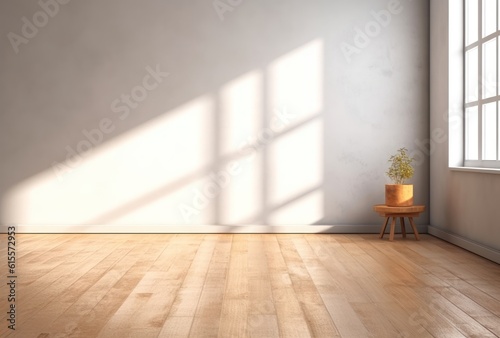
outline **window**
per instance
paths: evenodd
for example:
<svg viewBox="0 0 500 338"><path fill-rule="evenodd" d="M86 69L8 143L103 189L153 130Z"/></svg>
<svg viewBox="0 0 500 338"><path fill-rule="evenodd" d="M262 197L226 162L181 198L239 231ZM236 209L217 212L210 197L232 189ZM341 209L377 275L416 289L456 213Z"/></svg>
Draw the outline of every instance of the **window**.
<svg viewBox="0 0 500 338"><path fill-rule="evenodd" d="M500 168L500 124L499 111L500 91L499 84L500 28L500 0L464 0L465 12L464 50L465 82L464 86L465 94L465 106L464 123L465 127L464 148L465 166Z"/></svg>

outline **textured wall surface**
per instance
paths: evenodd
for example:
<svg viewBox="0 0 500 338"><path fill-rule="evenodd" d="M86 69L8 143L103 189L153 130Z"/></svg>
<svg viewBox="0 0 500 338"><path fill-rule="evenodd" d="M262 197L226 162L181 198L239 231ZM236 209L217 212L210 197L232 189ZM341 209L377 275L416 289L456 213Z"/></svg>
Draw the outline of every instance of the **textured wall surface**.
<svg viewBox="0 0 500 338"><path fill-rule="evenodd" d="M290 224L379 224L380 218L371 211L372 204L382 203L388 156L404 145L416 157L415 202L429 205L429 2L404 0L312 1L199 1L116 0L98 1L21 1L0 3L0 101L2 105L0 128L0 222L39 225L91 225ZM418 221L427 225L430 217L427 211Z"/></svg>

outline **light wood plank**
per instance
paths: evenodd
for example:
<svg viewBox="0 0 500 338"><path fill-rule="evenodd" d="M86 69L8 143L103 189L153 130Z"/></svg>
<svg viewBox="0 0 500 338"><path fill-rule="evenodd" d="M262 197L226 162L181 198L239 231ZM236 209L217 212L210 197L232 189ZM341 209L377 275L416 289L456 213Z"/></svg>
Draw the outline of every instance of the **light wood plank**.
<svg viewBox="0 0 500 338"><path fill-rule="evenodd" d="M193 317L185 317L169 316L165 322L161 331L158 336L159 338L163 337L168 338L172 337L173 338L182 338L189 337L189 333L191 328L192 320L193 322Z"/></svg>

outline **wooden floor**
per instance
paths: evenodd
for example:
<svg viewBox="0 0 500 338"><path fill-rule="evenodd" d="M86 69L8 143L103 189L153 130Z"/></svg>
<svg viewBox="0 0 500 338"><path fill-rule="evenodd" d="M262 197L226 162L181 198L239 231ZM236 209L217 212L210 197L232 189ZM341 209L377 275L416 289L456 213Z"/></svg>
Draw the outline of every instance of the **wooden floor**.
<svg viewBox="0 0 500 338"><path fill-rule="evenodd" d="M376 235L244 235L240 234L174 235L116 235L40 234L36 235L17 235L17 329L14 335L8 328L6 318L7 306L6 263L1 263L5 270L1 281L0 336L19 337L267 337L500 337L500 266L429 235L423 235L420 241L398 238L393 242L378 239ZM0 261L6 262L6 235L1 235Z"/></svg>

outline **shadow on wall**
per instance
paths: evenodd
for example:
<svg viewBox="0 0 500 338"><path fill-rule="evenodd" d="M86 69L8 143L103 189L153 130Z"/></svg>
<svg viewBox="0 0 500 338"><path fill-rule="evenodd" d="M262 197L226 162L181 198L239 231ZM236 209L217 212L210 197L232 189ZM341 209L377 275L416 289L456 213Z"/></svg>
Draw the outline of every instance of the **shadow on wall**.
<svg viewBox="0 0 500 338"><path fill-rule="evenodd" d="M123 114L114 119L104 118L98 123L99 127L83 132L85 137L73 146L66 147L70 156L64 161L54 163L51 168L29 178L9 190L4 198L4 211L6 219L19 220L26 224L155 224L159 223L180 224L285 224L297 222L308 224L322 217L322 98L322 41L315 40L270 63L268 67L251 71L223 85L214 93L203 95L103 142L105 133L111 135L122 118L126 119L130 109L123 109ZM132 89L131 98L136 96L147 90Z"/></svg>
<svg viewBox="0 0 500 338"><path fill-rule="evenodd" d="M322 158L323 40L315 39L259 67L248 71L216 87L211 83L223 81L227 76L222 77L208 67L191 80L206 82L210 90L162 113L146 113L150 106L157 112L162 105L162 95L169 95L166 88L183 75L171 69L166 73L166 62L147 65L137 83L122 93L108 96L108 107L101 107L101 102L85 103L69 113L76 119L69 124L44 126L52 136L66 128L81 131L64 143L54 142L38 156L26 159L30 150L25 148L24 160L32 169L34 160L44 163L52 160L48 168L17 181L2 192L2 221L26 224L221 224L311 223L322 217ZM67 76L68 80L91 85L89 75L74 70L76 77ZM97 92L83 93L70 88L70 94L78 101L78 92L92 101ZM84 50L92 49L94 44L87 40L74 47ZM52 156L53 148L64 149L63 156ZM79 114L92 115L84 123L79 123ZM111 84L97 83L101 87L112 93ZM41 115L52 115L51 109L40 109ZM20 49L36 48L34 40ZM59 73L59 64L52 66L51 72ZM218 81L206 81L207 77L219 76ZM63 53L67 48L61 47L56 53ZM43 99L57 100L59 95ZM41 76L55 76L42 71ZM148 119L137 117L148 114ZM37 146L28 142L28 148ZM97 66L88 64L85 69ZM183 89L191 92L186 84Z"/></svg>
<svg viewBox="0 0 500 338"><path fill-rule="evenodd" d="M104 4L95 2L66 4L26 43L19 44L17 54L9 46L0 50L6 75L0 82L5 111L0 128L0 156L6 160L1 170L0 195L2 204L0 222L38 225L221 224L301 224L378 222L369 209L345 222L345 209L355 197L363 196L359 203L368 205L377 201L383 173L373 175L373 151L394 141L394 137L367 142L374 135L388 127L376 124L377 116L347 115L362 108L355 101L370 88L359 88L342 98L343 93L326 95L353 81L345 78L346 72L333 70L331 57L346 62L332 34L336 27L351 27L349 20L340 18L332 27L327 13L348 5L319 3L315 6L298 3L284 5L246 2L224 13L207 3L108 1ZM22 33L22 17L41 10L34 5L2 4L2 31ZM335 144L335 131L341 136L366 137L351 144ZM375 75L388 82L386 59ZM377 91L365 104L380 103ZM343 178L357 177L347 189ZM367 180L370 184L368 190L358 190ZM387 115L387 102L378 107ZM399 79L386 90L402 85ZM367 13L372 4L366 2ZM416 128L415 133L426 133Z"/></svg>

